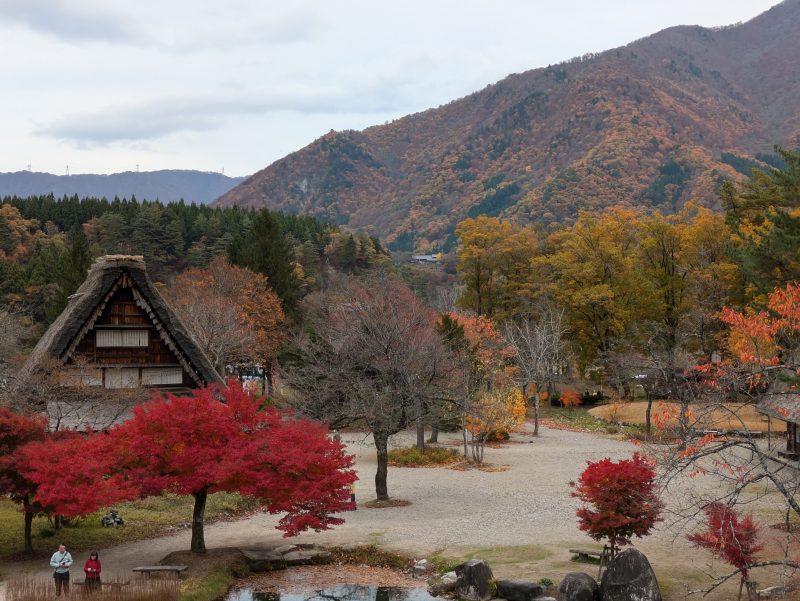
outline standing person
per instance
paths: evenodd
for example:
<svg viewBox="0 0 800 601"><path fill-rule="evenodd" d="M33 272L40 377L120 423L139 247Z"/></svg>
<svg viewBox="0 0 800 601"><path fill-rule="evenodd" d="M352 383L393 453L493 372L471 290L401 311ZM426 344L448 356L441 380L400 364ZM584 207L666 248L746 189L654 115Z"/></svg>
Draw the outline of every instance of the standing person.
<svg viewBox="0 0 800 601"><path fill-rule="evenodd" d="M71 555L66 549L65 545L61 544L56 552L51 556L50 565L54 570L53 576L55 582L56 596L60 596L63 588L65 595L69 595L69 569L73 562Z"/></svg>
<svg viewBox="0 0 800 601"><path fill-rule="evenodd" d="M101 584L100 577L101 569L101 565L97 551L93 551L85 563L84 568L85 577L84 584L84 591L89 592L99 589Z"/></svg>

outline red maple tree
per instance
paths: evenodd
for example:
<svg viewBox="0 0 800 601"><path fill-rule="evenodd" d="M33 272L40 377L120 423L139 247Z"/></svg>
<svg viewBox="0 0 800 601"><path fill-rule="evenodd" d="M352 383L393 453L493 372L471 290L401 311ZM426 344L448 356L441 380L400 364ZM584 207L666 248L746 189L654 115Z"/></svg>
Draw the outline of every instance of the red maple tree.
<svg viewBox="0 0 800 601"><path fill-rule="evenodd" d="M42 506L33 500L37 485L20 472L20 450L30 442L44 440L48 421L42 416L27 416L18 414L5 407L0 407L0 496L7 496L13 501L20 504L24 515L25 525L24 530L25 552L29 553L33 552L31 526L34 515L43 510Z"/></svg>
<svg viewBox="0 0 800 601"><path fill-rule="evenodd" d="M41 506L46 507L56 514L68 517L88 515L103 507L108 507L120 501L137 498L139 486L117 467L112 448L113 441L108 434L100 433L69 431L58 431L48 435L44 440L27 444L20 451L19 467L25 477L36 484L35 500Z"/></svg>
<svg viewBox="0 0 800 601"><path fill-rule="evenodd" d="M124 471L129 479L137 483L141 495L157 494L167 490L181 494L191 494L195 500L192 528L191 551L205 553L203 522L207 494L219 491L237 492L257 498L272 513L286 513L277 526L289 536L308 529L322 530L344 521L333 514L350 508L350 484L357 478L351 468L353 457L345 454L342 444L328 438L326 426L262 405L263 399L256 398L232 380L226 388L213 386L195 390L191 396L168 395L137 407L132 419L111 430L118 468Z"/></svg>
<svg viewBox="0 0 800 601"><path fill-rule="evenodd" d="M704 507L707 523L705 531L693 534L686 537L694 544L709 551L715 556L724 560L738 570L741 575L741 582L739 592L741 598L742 585L747 585L750 591L749 570L755 560L755 554L763 549L763 545L757 542L760 527L749 515L741 517L735 509L720 502L713 502Z"/></svg>
<svg viewBox="0 0 800 601"><path fill-rule="evenodd" d="M643 457L636 452L631 459L614 462L609 457L596 462L588 462L588 466L582 473L577 482L569 483L575 490L571 495L580 499L585 505L576 511L580 529L587 532L592 538L599 541L608 538L612 557L619 546L630 544L632 536L642 537L648 534L655 524L661 520L660 515L663 505L657 494L655 480L656 475L652 465Z"/></svg>

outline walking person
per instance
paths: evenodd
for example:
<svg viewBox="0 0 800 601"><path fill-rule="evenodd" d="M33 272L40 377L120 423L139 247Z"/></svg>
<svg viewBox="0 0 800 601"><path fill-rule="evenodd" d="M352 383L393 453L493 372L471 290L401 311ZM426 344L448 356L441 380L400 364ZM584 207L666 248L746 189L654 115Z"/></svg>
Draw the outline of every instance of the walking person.
<svg viewBox="0 0 800 601"><path fill-rule="evenodd" d="M83 569L85 574L84 587L85 592L91 592L95 590L99 590L101 585L100 575L101 571L101 565L97 551L93 551L90 555L89 559L86 561Z"/></svg>
<svg viewBox="0 0 800 601"><path fill-rule="evenodd" d="M69 595L69 569L73 562L72 556L66 549L65 545L61 544L56 552L51 556L50 565L54 570L53 574L56 591L56 596L60 596L63 589L64 595Z"/></svg>

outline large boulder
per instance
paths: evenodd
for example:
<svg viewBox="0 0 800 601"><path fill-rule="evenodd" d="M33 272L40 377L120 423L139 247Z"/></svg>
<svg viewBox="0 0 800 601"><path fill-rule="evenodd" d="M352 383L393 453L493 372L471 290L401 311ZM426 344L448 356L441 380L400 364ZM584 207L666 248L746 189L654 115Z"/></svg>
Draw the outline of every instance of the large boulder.
<svg viewBox="0 0 800 601"><path fill-rule="evenodd" d="M492 597L491 584L493 577L493 572L486 561L474 559L458 565L455 570L457 576L456 591L457 595L465 601L487 601Z"/></svg>
<svg viewBox="0 0 800 601"><path fill-rule="evenodd" d="M565 575L558 588L558 597L559 601L600 601L600 589L598 584L594 578L588 574L581 572L572 572Z"/></svg>
<svg viewBox="0 0 800 601"><path fill-rule="evenodd" d="M498 580L496 583L496 596L509 601L532 601L544 595L545 587L540 584L522 580Z"/></svg>
<svg viewBox="0 0 800 601"><path fill-rule="evenodd" d="M600 586L601 598L605 601L662 601L659 587L654 573L647 558L640 552L632 547L615 556L610 562L602 578Z"/></svg>

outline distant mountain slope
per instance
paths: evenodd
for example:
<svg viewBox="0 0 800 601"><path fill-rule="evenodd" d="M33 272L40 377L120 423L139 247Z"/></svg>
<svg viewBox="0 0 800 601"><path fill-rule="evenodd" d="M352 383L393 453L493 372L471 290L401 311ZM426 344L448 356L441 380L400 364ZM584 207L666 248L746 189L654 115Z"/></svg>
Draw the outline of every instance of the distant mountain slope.
<svg viewBox="0 0 800 601"><path fill-rule="evenodd" d="M267 206L285 211L311 213L383 236L396 248L420 250L450 245L454 224L468 215L489 214L543 222L570 221L579 209L593 209L619 203L673 210L691 198L713 206L720 178L740 178L757 153L770 153L773 143L795 146L800 138L800 0L788 0L745 24L717 29L688 26L674 27L616 49L512 76L447 105L361 131L332 132L262 170L217 200L216 205Z"/></svg>
<svg viewBox="0 0 800 601"><path fill-rule="evenodd" d="M183 199L187 202L206 204L229 190L243 181L244 177L228 177L221 174L191 170L161 170L149 172L125 172L108 175L82 174L63 176L46 173L25 171L10 173L0 173L0 198L7 196L24 196L53 194L57 197L77 195L81 197L105 197L112 200L115 196L129 198L134 194L138 199L159 200L167 202Z"/></svg>

